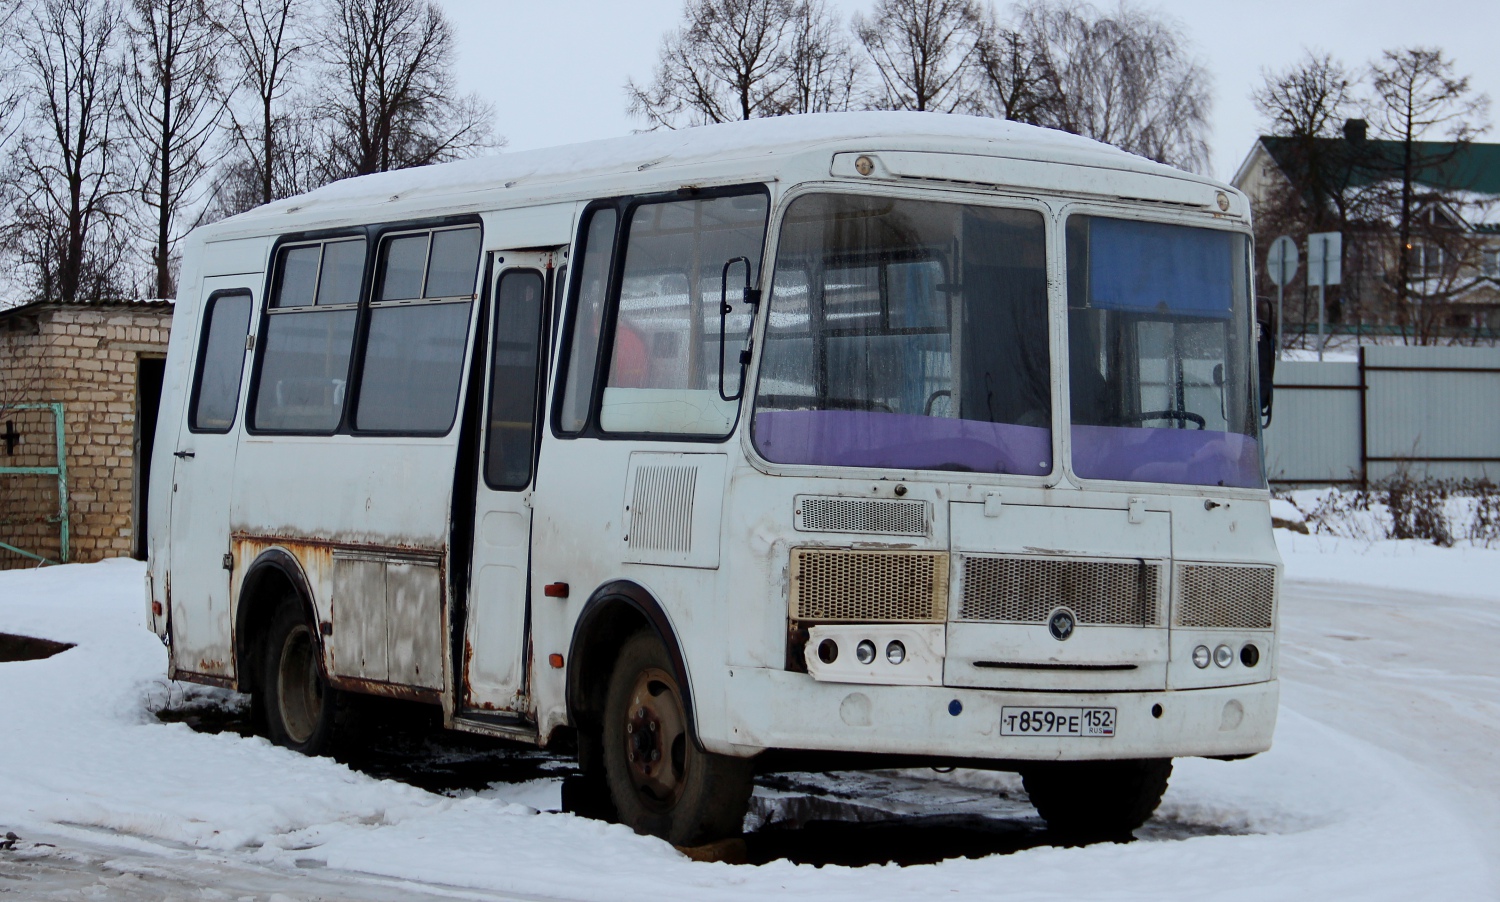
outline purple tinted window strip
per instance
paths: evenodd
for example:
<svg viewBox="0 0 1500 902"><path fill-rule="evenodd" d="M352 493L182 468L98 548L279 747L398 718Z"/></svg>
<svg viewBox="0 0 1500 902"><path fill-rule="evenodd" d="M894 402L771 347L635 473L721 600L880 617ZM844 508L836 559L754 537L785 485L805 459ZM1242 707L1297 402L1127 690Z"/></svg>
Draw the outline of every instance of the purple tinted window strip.
<svg viewBox="0 0 1500 902"><path fill-rule="evenodd" d="M902 414L860 411L760 411L755 414L753 432L756 448L768 460L776 463L902 469L930 469L1046 476L1052 469L1051 437L1049 428Z"/></svg>
<svg viewBox="0 0 1500 902"><path fill-rule="evenodd" d="M1206 430L1075 425L1071 427L1073 471L1080 477L1124 481L1253 488L1264 487L1258 441L1247 435Z"/></svg>

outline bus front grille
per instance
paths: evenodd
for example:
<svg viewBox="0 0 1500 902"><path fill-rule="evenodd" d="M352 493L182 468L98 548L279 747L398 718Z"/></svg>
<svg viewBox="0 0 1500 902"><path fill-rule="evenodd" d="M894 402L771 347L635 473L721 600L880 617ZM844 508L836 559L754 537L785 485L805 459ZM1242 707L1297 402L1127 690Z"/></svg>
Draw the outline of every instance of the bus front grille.
<svg viewBox="0 0 1500 902"><path fill-rule="evenodd" d="M1079 624L1121 626L1155 626L1161 624L1161 589L1163 568L1160 562L1140 560L1063 559L1026 557L966 556L963 560L963 581L959 621L1045 623L1059 606L1072 611Z"/></svg>
<svg viewBox="0 0 1500 902"><path fill-rule="evenodd" d="M922 501L898 501L835 497L797 496L794 519L796 529L803 531L837 532L924 536L929 532L928 505Z"/></svg>
<svg viewBox="0 0 1500 902"><path fill-rule="evenodd" d="M940 552L820 549L792 549L790 561L791 615L794 620L829 622L942 622L946 617L948 586L948 554Z"/></svg>
<svg viewBox="0 0 1500 902"><path fill-rule="evenodd" d="M1267 566L1232 566L1201 564L1179 564L1177 568L1174 613L1174 625L1187 628L1222 629L1272 629L1276 589L1276 568Z"/></svg>

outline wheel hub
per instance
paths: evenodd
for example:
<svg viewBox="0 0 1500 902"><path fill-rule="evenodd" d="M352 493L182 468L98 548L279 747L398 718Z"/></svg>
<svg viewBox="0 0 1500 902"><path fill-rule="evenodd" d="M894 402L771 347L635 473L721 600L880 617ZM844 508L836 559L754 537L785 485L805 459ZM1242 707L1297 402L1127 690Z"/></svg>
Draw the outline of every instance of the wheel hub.
<svg viewBox="0 0 1500 902"><path fill-rule="evenodd" d="M668 807L682 794L687 737L680 695L674 679L662 670L653 668L644 671L638 676L632 690L626 716L624 743L630 779L639 797L651 807Z"/></svg>

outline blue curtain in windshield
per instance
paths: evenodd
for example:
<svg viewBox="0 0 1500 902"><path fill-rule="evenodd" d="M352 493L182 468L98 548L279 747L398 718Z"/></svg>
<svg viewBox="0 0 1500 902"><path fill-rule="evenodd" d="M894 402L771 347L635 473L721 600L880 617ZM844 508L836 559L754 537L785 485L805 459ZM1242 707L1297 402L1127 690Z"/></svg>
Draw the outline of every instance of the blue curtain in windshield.
<svg viewBox="0 0 1500 902"><path fill-rule="evenodd" d="M1227 319L1231 314L1233 282L1225 275L1233 272L1233 242L1239 238L1232 233L1147 222L1096 218L1090 220L1089 249L1089 307L1126 312L1153 312Z"/></svg>

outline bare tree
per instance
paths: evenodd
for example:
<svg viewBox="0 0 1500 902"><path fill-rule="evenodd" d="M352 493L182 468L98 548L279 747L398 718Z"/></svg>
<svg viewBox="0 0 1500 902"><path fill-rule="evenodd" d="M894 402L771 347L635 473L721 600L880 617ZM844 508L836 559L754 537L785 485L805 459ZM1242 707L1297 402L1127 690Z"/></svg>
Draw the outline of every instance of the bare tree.
<svg viewBox="0 0 1500 902"><path fill-rule="evenodd" d="M974 78L980 66L980 47L984 37L984 12L976 0L878 0L868 18L856 13L852 26L880 78L882 89L875 105L889 109L943 112L966 112L977 106Z"/></svg>
<svg viewBox="0 0 1500 902"><path fill-rule="evenodd" d="M980 109L992 117L1038 125L1048 122L1048 112L1058 107L1062 101L1056 95L1058 80L1052 68L1045 43L1040 43L1029 33L1006 27L991 17L986 24L983 38L979 44Z"/></svg>
<svg viewBox="0 0 1500 902"><path fill-rule="evenodd" d="M37 0L18 38L18 65L32 100L26 131L14 157L18 198L9 232L35 299L70 301L117 293L123 243L117 226L121 199L129 190L121 171L120 144L121 107L120 65L114 44L121 14L113 0Z"/></svg>
<svg viewBox="0 0 1500 902"><path fill-rule="evenodd" d="M787 112L786 94L796 78L789 64L797 36L798 9L791 0L689 0L681 29L664 34L653 81L644 87L628 80L626 87L630 114L644 119L654 128L743 120ZM805 85L809 92L817 91L818 84Z"/></svg>
<svg viewBox="0 0 1500 902"><path fill-rule="evenodd" d="M1301 138L1335 137L1356 103L1352 91L1355 79L1344 64L1328 54L1306 50L1301 60L1281 71L1261 70L1263 84L1252 91L1251 100L1273 134Z"/></svg>
<svg viewBox="0 0 1500 902"><path fill-rule="evenodd" d="M855 52L837 16L828 9L825 0L806 0L794 10L793 37L789 53L790 79L783 110L790 113L845 112L855 106L863 75L862 60Z"/></svg>
<svg viewBox="0 0 1500 902"><path fill-rule="evenodd" d="M175 297L175 248L182 235L196 224L205 181L212 164L207 151L216 134L222 105L218 88L220 39L205 0L132 0L127 25L131 65L126 68L125 110L140 170L138 185L139 197L152 215L151 256L155 298Z"/></svg>
<svg viewBox="0 0 1500 902"><path fill-rule="evenodd" d="M1112 13L1104 13L1087 3L1033 0L1019 9L1019 29L1036 48L1045 47L1054 82L1050 103L1038 120L1047 125L1102 141L1160 162L1195 171L1206 169L1210 157L1206 139L1211 101L1209 73L1190 55L1188 42L1177 24L1122 3Z"/></svg>
<svg viewBox="0 0 1500 902"><path fill-rule="evenodd" d="M474 95L458 96L452 70L455 50L452 30L438 5L430 0L330 0L320 51L328 73L320 109L329 129L328 157L323 175L326 180L423 165L460 158L504 143L492 135L493 110Z"/></svg>
<svg viewBox="0 0 1500 902"><path fill-rule="evenodd" d="M1371 102L1377 133L1399 147L1387 169L1395 188L1390 205L1396 228L1394 291L1398 326L1423 345L1436 337L1431 312L1439 308L1431 304L1413 305L1414 293L1428 301L1452 295L1454 288L1444 276L1444 264L1434 265L1434 258L1445 258L1456 273L1459 260L1473 253L1471 237L1453 221L1459 201L1454 192L1419 192L1419 177L1456 158L1487 125L1488 96L1472 94L1469 78L1455 75L1453 63L1438 48L1387 50L1370 68ZM1434 133L1449 140L1435 146L1429 140Z"/></svg>
<svg viewBox="0 0 1500 902"><path fill-rule="evenodd" d="M233 213L298 192L306 183L297 164L305 135L297 135L302 119L295 99L294 69L306 55L307 41L302 23L308 12L305 0L238 0L225 6L218 26L228 38L229 89L245 98L244 109L230 103L229 135L235 150L220 175L217 203L222 213Z"/></svg>
<svg viewBox="0 0 1500 902"><path fill-rule="evenodd" d="M1280 234L1300 236L1325 230L1344 233L1345 277L1341 285L1329 287L1327 296L1329 320L1360 324L1372 310L1363 273L1351 265L1371 258L1370 241L1383 244L1380 228L1371 228L1366 160L1371 148L1362 135L1360 113L1354 93L1355 77L1343 63L1326 53L1306 51L1301 59L1282 70L1262 69L1262 84L1251 92L1252 102L1263 118L1264 133L1272 140L1283 179L1270 184L1255 211L1257 243L1264 248ZM1307 341L1306 324L1313 319L1312 296L1302 274L1300 329L1289 341ZM1268 274L1262 270L1258 274L1263 292L1275 292Z"/></svg>

